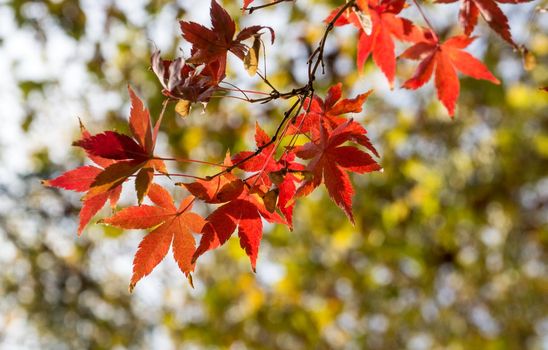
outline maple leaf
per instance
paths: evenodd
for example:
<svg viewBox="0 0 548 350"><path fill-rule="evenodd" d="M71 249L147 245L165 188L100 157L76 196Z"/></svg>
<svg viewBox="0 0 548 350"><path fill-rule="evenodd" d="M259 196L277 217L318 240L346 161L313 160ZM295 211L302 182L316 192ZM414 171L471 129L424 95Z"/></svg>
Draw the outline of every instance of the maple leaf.
<svg viewBox="0 0 548 350"><path fill-rule="evenodd" d="M88 158L94 163L104 169L105 168L115 163L116 161L114 160L103 158L99 156L96 156L92 153L84 149L85 152ZM86 139L92 137L91 133L87 130L81 120L79 120L79 124L82 137L82 139Z"/></svg>
<svg viewBox="0 0 548 350"><path fill-rule="evenodd" d="M54 187L61 188L78 192L86 192L102 169L94 166L84 166L68 171L56 178L42 181L42 184L49 187ZM79 214L79 224L77 232L80 236L91 219L104 205L109 198L110 198L112 208L116 205L121 191L121 185L106 192L83 200L82 207Z"/></svg>
<svg viewBox="0 0 548 350"><path fill-rule="evenodd" d="M121 210L114 215L101 221L101 223L125 229L152 229L142 240L133 261L133 273L130 284L130 292L139 280L150 273L163 260L171 245L174 258L180 269L187 277L192 285L191 273L194 269L194 264L192 260L195 250L195 242L192 232L201 233L206 221L199 215L191 211L194 197L190 196L182 200L178 208L174 204L171 196L161 185L151 184L148 196L155 206L145 205L129 207Z"/></svg>
<svg viewBox="0 0 548 350"><path fill-rule="evenodd" d="M321 122L332 130L349 120L341 115L348 113L358 113L362 111L362 106L373 91L371 90L350 99L342 99L342 84L339 83L329 88L325 101L316 95L311 101L309 97L305 101L303 108L308 111L299 115L288 129L287 134L310 133L313 139L320 138ZM352 121L347 129L353 130L352 141L362 145L368 149L379 158L379 154L366 135L367 131L359 123Z"/></svg>
<svg viewBox="0 0 548 350"><path fill-rule="evenodd" d="M252 26L245 28L234 38L236 26L234 22L230 16L216 1L212 0L210 11L212 26L211 30L198 23L182 21L180 23L183 37L192 44L191 57L187 60L180 58L173 60L163 60L160 56L160 51L154 52L151 58L151 66L163 86L163 94L171 98L183 100L178 113L184 117L188 114L191 102L208 102L220 83L226 76L226 58L228 50L244 61L249 48L242 41L259 36L262 29L269 29L273 43L275 37L272 28L261 26Z"/></svg>
<svg viewBox="0 0 548 350"><path fill-rule="evenodd" d="M274 203L285 217L290 230L293 230L293 217L294 203L293 199L296 193L297 189L296 183L302 182L302 176L305 171L304 165L294 162L296 155L292 152L288 152L278 161L279 169L276 171L272 170L268 173L269 177L276 186L274 192L277 198L277 202L274 198ZM268 191L263 199L264 202L268 204L268 196L269 192ZM272 211L274 210L270 210L267 205L267 210Z"/></svg>
<svg viewBox="0 0 548 350"><path fill-rule="evenodd" d="M380 165L368 154L353 146L342 146L342 144L353 139L352 120L348 120L331 131L322 123L320 138L297 148L295 152L298 158L310 159L307 169L313 174L312 179L306 180L296 192L295 197L301 197L309 194L323 182L327 189L330 196L338 206L342 208L351 221L354 222L352 211L352 196L354 192L347 171L364 173L381 170Z"/></svg>
<svg viewBox="0 0 548 350"><path fill-rule="evenodd" d="M435 36L428 41L424 41L416 44L407 49L400 57L416 60L422 60L417 69L413 77L404 82L402 86L408 89L417 89L429 81L433 73L435 74L435 84L437 91L438 98L443 104L451 116L453 116L457 99L459 94L459 80L457 74L457 70L464 74L476 79L480 79L487 80L495 84L501 83L479 60L463 50L471 44L475 39L475 37L462 36L455 36L447 40L442 45Z"/></svg>
<svg viewBox="0 0 548 350"><path fill-rule="evenodd" d="M210 29L198 23L192 22L180 21L180 25L183 38L192 44L192 55L188 62L197 64L206 63L217 60L226 61L227 52L230 51L238 57L243 60L248 48L242 41L250 38L263 29L268 29L271 33L272 43L274 40L274 33L271 28L262 26L253 26L245 28L234 38L236 27L235 23L227 12L215 0L211 0L210 15L212 24L212 28Z"/></svg>
<svg viewBox="0 0 548 350"><path fill-rule="evenodd" d="M191 183L182 183L178 185L184 186L192 195L207 203L214 204L223 203L237 198L244 189L244 182L231 174L225 174L225 175L217 177L208 181L199 179Z"/></svg>
<svg viewBox="0 0 548 350"><path fill-rule="evenodd" d="M232 157L232 162L237 164L253 155L253 157L238 165L238 168L250 172L260 172L254 182L263 187L262 189L265 193L271 185L268 175L268 171L276 171L280 169L280 167L274 158L276 145L273 143L266 147L263 146L267 144L272 140L261 127L258 123L256 123L255 134L255 140L257 147L265 147L257 154L253 151L245 151L238 153Z"/></svg>
<svg viewBox="0 0 548 350"><path fill-rule="evenodd" d="M335 26L342 26L348 24L352 24L359 29L359 38L357 50L357 65L359 70L362 70L365 62L371 54L375 63L382 71L392 87L395 76L396 62L395 48L393 37L401 41L417 42L423 39L423 30L419 27L413 24L410 20L397 16L405 6L405 0L358 0L357 5L350 8L341 15L334 23ZM342 6L332 11L330 15L324 20L327 23L331 22L336 15L342 8Z"/></svg>
<svg viewBox="0 0 548 350"><path fill-rule="evenodd" d="M84 192L88 191L98 175L104 170L95 166L88 165L79 167L75 169L67 171L56 178L42 181L42 184L49 187L61 188L78 192ZM110 200L111 208L115 207L121 194L122 186L117 186L107 191L88 198L84 198L79 215L79 224L77 232L80 236L91 219L105 204L107 200ZM114 161L95 156L90 157L98 166L105 167L111 165ZM82 124L80 124L83 138L87 138L91 136Z"/></svg>
<svg viewBox="0 0 548 350"><path fill-rule="evenodd" d="M208 102L211 96L216 90L220 82L225 78L226 62L221 60L214 60L206 64L203 64L196 67L187 63L183 58L178 58L174 60L163 60L160 55L160 51L155 51L151 58L151 65L154 72L163 86L163 94L171 98L186 100L192 102Z"/></svg>
<svg viewBox="0 0 548 350"><path fill-rule="evenodd" d="M265 200L264 196L268 194L273 196L273 207L277 206L280 210L287 220L290 229L292 229L292 221L294 204L290 202L296 191L295 183L301 180L293 174L304 171L304 166L295 162L295 154L287 150L278 161L275 158L275 142L265 147L272 140L261 127L256 123L255 141L258 148L262 148L258 154L252 151L244 151L237 154L232 158L232 162L237 164L253 155L250 159L237 166L244 171L256 173L247 181L250 182L257 192L261 194ZM273 173L277 174L274 192L269 192L273 183L271 179Z"/></svg>
<svg viewBox="0 0 548 350"><path fill-rule="evenodd" d="M285 224L285 220L276 213L271 213L266 209L262 200L257 194L251 194L248 190L244 190L239 197L221 206L208 216L202 231L203 234L198 247L192 259L193 263L200 256L206 252L218 247L226 242L237 228L241 246L249 257L253 271L255 271L259 248L262 237L262 217L270 222Z"/></svg>
<svg viewBox="0 0 548 350"><path fill-rule="evenodd" d="M41 181L45 186L55 187L78 192L86 192L102 169L94 166L82 166L75 169L67 171L58 177L53 179Z"/></svg>
<svg viewBox="0 0 548 350"><path fill-rule="evenodd" d="M73 144L82 148L91 156L113 161L105 165L105 169L96 176L87 193L85 199L107 192L125 182L129 177L137 172L135 184L139 205L145 196L153 179L154 170L167 174L164 162L154 158L153 152L158 132L160 119L153 130L149 113L142 102L132 89L128 86L131 102L129 125L133 138L113 131L108 131L92 136L88 134Z"/></svg>
<svg viewBox="0 0 548 350"><path fill-rule="evenodd" d="M204 180L198 179L191 183L180 183L176 184L184 187L193 195L199 199L207 203L214 204L223 203L237 198L241 194L244 189L244 182L240 179L230 173L226 173L209 180ZM227 151L223 165L228 166L232 165L230 154L231 153Z"/></svg>
<svg viewBox="0 0 548 350"><path fill-rule="evenodd" d="M479 15L481 15L491 28L505 40L513 46L517 47L511 36L509 23L507 18L500 8L496 3L516 4L528 2L533 0L462 0L459 15L459 20L464 28L465 34L469 36L473 31L477 24ZM452 3L460 0L436 0L437 3Z"/></svg>

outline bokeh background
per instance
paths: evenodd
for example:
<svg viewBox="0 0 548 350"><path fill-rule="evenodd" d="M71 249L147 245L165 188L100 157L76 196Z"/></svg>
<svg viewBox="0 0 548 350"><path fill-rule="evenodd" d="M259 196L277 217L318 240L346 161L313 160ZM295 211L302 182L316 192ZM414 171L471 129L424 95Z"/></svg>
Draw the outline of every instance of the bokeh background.
<svg viewBox="0 0 548 350"><path fill-rule="evenodd" d="M545 2L502 6L510 18L515 39L527 46L538 62L526 71L521 57L482 23L476 31L481 37L470 49L504 82L499 86L463 77L456 118L450 119L434 94L432 83L416 93L391 88L371 62L361 74L355 68L356 30L338 27L328 42L326 73L317 82L320 92L336 82L343 82L347 97L374 88L376 92L365 105L365 112L353 117L364 123L379 150L384 172L352 177L357 191L354 201L356 223L353 227L322 189L297 204L295 230L267 225L255 275L235 238L223 248L202 257L194 278L196 288L192 290L170 256L130 294L127 289L133 255L144 231L122 231L91 224L81 238L76 236L79 195L42 187L39 182L84 163L83 153L70 145L79 135L77 117L94 133L111 127L127 133L128 99L126 85L131 83L156 115L162 102L160 87L149 68L150 53L156 46L168 57L188 54L188 46L181 42L176 19L183 18L208 23L208 1L0 0L0 349L398 349L548 349L548 93L538 90L548 82L548 17ZM216 99L184 120L168 109L158 145L159 154L219 161L228 148L234 153L252 146L254 123L258 120L272 133L288 101L258 107L232 99ZM251 24L271 25L277 32L276 44L267 47L269 79L284 90L302 85L306 78L305 60L323 32L322 20L338 2L301 0L241 16L239 1L223 1L241 27ZM445 35L460 33L456 22L458 5L424 5L435 27ZM230 58L228 80L236 85L268 91L257 78L249 78L238 60ZM415 62L398 62L399 84L413 73ZM206 174L212 169L172 166L172 170ZM135 197L128 190L121 204L130 205ZM412 6L402 14L420 21ZM170 187L179 199L184 191ZM106 207L97 218L110 215Z"/></svg>

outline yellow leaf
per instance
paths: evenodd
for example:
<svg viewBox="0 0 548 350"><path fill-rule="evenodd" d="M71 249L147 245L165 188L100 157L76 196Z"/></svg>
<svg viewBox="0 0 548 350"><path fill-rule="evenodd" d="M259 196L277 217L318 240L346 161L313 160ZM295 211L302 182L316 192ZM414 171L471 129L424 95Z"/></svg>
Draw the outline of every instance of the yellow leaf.
<svg viewBox="0 0 548 350"><path fill-rule="evenodd" d="M254 76L256 73L258 68L259 56L261 46L260 35L255 35L252 47L248 51L244 59L244 67L250 76Z"/></svg>
<svg viewBox="0 0 548 350"><path fill-rule="evenodd" d="M536 58L533 53L530 52L527 48L523 47L521 49L524 69L528 71L530 71L534 69L536 65Z"/></svg>
<svg viewBox="0 0 548 350"><path fill-rule="evenodd" d="M191 102L187 100L179 100L176 105L175 107L175 111L176 111L178 115L184 118L189 115L191 104Z"/></svg>

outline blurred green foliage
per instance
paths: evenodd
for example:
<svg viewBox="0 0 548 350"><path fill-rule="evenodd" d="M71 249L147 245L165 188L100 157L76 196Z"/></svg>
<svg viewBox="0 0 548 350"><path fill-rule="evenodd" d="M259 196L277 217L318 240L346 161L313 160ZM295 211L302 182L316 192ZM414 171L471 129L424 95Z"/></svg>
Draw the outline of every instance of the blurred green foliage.
<svg viewBox="0 0 548 350"><path fill-rule="evenodd" d="M79 204L73 195L42 188L38 182L82 161L80 153L67 153L66 163L52 162L48 148L36 149L28 171L1 185L0 242L5 248L0 284L0 341L27 348L76 349L147 348L320 349L548 349L548 269L546 265L548 237L548 94L537 89L548 82L548 42L538 14L528 17L526 43L537 58L537 67L526 73L519 63L520 56L495 37L489 35L485 59L499 77L510 65L514 71L501 87L463 78L456 119L448 118L431 90L407 93L408 104L393 103L399 91L383 91L383 81L374 80L370 64L364 74L355 71L355 32L336 31L328 49L326 74L317 81L320 91L341 80L348 92L380 85L380 91L366 103L364 116L355 116L365 124L382 156L383 173L354 177L356 226L352 226L321 189L297 204L295 230L270 226L262 244L256 276L236 240L205 256L195 275L196 290L191 290L173 264L152 273L131 296L126 289L136 243L142 233L125 233L95 226L79 239L74 234ZM38 39L37 53L43 50L52 31L60 30L75 43L88 41L95 52L84 59L88 83L126 99L125 86L129 81L140 90L152 111L159 111L162 100L159 86L148 69L152 24L174 28L176 19L191 11L184 2L150 1L143 8L145 19L131 20L131 12L114 1L102 1L103 26L100 33L89 33L89 15L80 1L9 1L0 8L13 16L20 31L31 31ZM213 100L201 116L199 107L183 122L169 110L162 130L167 150L173 155L219 161L227 149L235 152L251 146L251 137L256 119L272 131L286 104L255 106L228 99ZM250 22L269 25L265 16L276 15L302 31L298 35L279 32L276 45L295 49L290 53L277 51L268 58L270 79L276 86L297 87L307 54L324 31L314 5L326 12L332 5L317 1L256 12ZM61 82L18 78L24 114L20 127L27 133L40 118L50 118L29 100L37 94L48 100L49 88ZM85 122L93 132L105 127L126 131L126 109L121 105ZM409 76L414 67L400 62L399 77ZM179 44L174 36L166 55L177 55ZM186 172L207 173L207 168L184 168ZM239 2L226 4L237 17ZM240 83L238 70L233 69L228 76ZM172 23L160 16L167 11ZM82 108L92 108L92 103L84 102ZM458 31L452 25L443 31ZM435 6L427 9L435 15Z"/></svg>

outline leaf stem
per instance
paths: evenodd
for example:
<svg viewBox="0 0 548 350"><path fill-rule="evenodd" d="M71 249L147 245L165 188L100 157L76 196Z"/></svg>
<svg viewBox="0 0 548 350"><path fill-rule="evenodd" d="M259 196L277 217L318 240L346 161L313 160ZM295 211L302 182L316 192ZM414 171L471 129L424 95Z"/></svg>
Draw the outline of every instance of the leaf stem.
<svg viewBox="0 0 548 350"><path fill-rule="evenodd" d="M261 77L273 90L268 97L247 100L251 103L267 103L273 100L281 98L285 99L293 97L299 97L285 113L283 118L280 122L275 133L270 141L258 147L256 151L234 164L215 174L205 177L208 181L229 172L246 162L260 154L263 150L276 142L276 146L270 156L274 153L279 143L278 139L282 138L286 131L285 124L299 114L303 107L306 98L312 99L315 93L313 85L318 67L323 64L323 57L326 43L329 33L334 29L334 24L341 15L349 8L354 5L356 0L350 0L344 5L328 24L319 45L308 59L308 80L307 84L299 88L283 93L278 92L265 77ZM295 0L280 0L267 4L247 9L250 13L257 9L274 5L281 2ZM309 112L311 107L311 102L307 107L307 112ZM291 118L293 111L297 108L295 115Z"/></svg>
<svg viewBox="0 0 548 350"><path fill-rule="evenodd" d="M263 92L259 91L251 90L247 90L241 89L236 86L232 84L227 82L223 82L223 83L228 84L234 87L235 88L231 88L219 87L220 90L231 91L235 91L243 93L257 94L264 95L270 95L270 93Z"/></svg>
<svg viewBox="0 0 548 350"><path fill-rule="evenodd" d="M289 118L292 112L301 101L299 98L290 108L289 110L284 113L284 117L280 123L275 133L271 139L266 143L258 147L255 152L244 158L234 164L219 172L213 175L205 177L208 181L213 179L226 173L228 173L259 154L266 148L273 144L278 138L283 126Z"/></svg>
<svg viewBox="0 0 548 350"><path fill-rule="evenodd" d="M220 167L228 167L228 166L221 164L204 161L198 160L190 159L175 157L158 157L156 156L152 158L154 159L166 161L186 162L187 163L195 163Z"/></svg>
<svg viewBox="0 0 548 350"><path fill-rule="evenodd" d="M418 1L419 0L413 0L413 1L422 17L427 25L428 27L436 38L438 40L436 32L422 8Z"/></svg>

